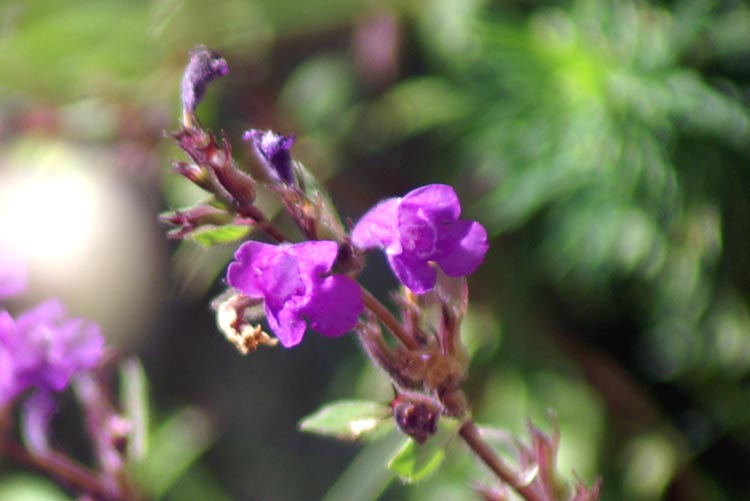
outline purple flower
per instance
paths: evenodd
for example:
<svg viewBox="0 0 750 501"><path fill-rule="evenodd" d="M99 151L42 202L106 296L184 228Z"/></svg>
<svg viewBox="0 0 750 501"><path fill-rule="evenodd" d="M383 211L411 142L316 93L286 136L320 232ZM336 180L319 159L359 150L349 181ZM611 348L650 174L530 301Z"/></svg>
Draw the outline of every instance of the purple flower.
<svg viewBox="0 0 750 501"><path fill-rule="evenodd" d="M449 185L434 184L417 189L400 198L391 198L380 203L363 216L352 231L352 241L355 246L364 249L379 247L385 250L390 266L400 281L414 292L420 294L430 290L435 286L437 271L431 263L437 263L445 274L452 277L466 276L474 272L483 261L488 248L487 233L480 223L468 220L459 220L461 208L455 191Z"/></svg>
<svg viewBox="0 0 750 501"><path fill-rule="evenodd" d="M202 99L205 92L206 87L209 82L228 73L228 67L227 63L219 53L209 49L203 45L199 45L191 49L189 62L185 70L182 81L181 95L184 109L192 113L196 108Z"/></svg>
<svg viewBox="0 0 750 501"><path fill-rule="evenodd" d="M308 321L313 329L326 336L340 336L351 330L364 307L358 283L347 276L330 274L338 253L338 243L331 241L313 241L296 244L282 244L277 246L251 241L243 244L235 254L235 261L230 264L227 275L229 284L243 294L254 299L263 299L266 316L270 327L284 347L292 347L301 341Z"/></svg>
<svg viewBox="0 0 750 501"><path fill-rule="evenodd" d="M0 247L0 300L20 294L26 289L27 283L27 269L25 261L19 256L8 249Z"/></svg>
<svg viewBox="0 0 750 501"><path fill-rule="evenodd" d="M270 130L266 131L252 129L245 132L243 139L252 143L255 152L261 164L272 179L276 181L280 181L289 184L294 184L294 178L290 150L294 142L294 136L284 136Z"/></svg>
<svg viewBox="0 0 750 501"><path fill-rule="evenodd" d="M90 369L97 365L102 356L104 342L98 326L83 319L67 319L64 307L59 301L50 300L23 314L16 321L5 311L0 312L0 391L0 405L4 405L28 388L33 387L49 391L61 391L67 386L72 376L81 371Z"/></svg>

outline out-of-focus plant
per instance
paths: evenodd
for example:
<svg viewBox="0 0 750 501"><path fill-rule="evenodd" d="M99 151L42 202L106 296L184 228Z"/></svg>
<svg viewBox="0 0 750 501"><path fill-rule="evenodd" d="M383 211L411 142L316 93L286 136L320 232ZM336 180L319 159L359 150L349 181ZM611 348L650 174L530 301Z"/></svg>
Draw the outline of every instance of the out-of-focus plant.
<svg viewBox="0 0 750 501"><path fill-rule="evenodd" d="M120 393L116 401L107 383L115 361L112 349L106 349L98 325L81 318L69 318L62 303L56 300L48 300L15 318L6 310L0 310L0 458L35 470L58 482L70 492L88 499L140 499L161 497L211 443L213 433L206 417L195 409L186 409L152 429L149 412L147 379L137 359L124 360L119 367ZM92 465L84 465L72 452L59 449L55 443L55 425L59 412L56 395L72 387L81 410L86 437L91 448ZM65 493L51 485L25 475L4 477L0 482L0 496L4 499L65 499ZM0 301L19 294L26 288L27 274L23 259L0 247Z"/></svg>

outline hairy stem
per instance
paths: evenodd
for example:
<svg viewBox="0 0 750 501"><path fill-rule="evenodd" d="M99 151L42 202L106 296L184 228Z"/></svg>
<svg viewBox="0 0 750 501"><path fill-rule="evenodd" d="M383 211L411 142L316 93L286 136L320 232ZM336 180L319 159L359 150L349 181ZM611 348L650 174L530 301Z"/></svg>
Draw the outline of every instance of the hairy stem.
<svg viewBox="0 0 750 501"><path fill-rule="evenodd" d="M406 331L402 325L390 311L376 298L366 289L360 285L362 292L363 301L367 307L400 342L407 348L411 350L416 350L420 348L419 343Z"/></svg>
<svg viewBox="0 0 750 501"><path fill-rule="evenodd" d="M460 435L466 443L495 474L499 479L511 487L521 496L528 501L552 501L552 499L540 494L529 485L524 485L513 470L507 465L502 460L488 444L482 438L476 425L473 421L467 420L461 427L459 431Z"/></svg>
<svg viewBox="0 0 750 501"><path fill-rule="evenodd" d="M241 216L249 218L253 220L256 227L260 229L273 239L279 243L287 242L291 241L263 214L261 210L254 206L239 208L237 211Z"/></svg>

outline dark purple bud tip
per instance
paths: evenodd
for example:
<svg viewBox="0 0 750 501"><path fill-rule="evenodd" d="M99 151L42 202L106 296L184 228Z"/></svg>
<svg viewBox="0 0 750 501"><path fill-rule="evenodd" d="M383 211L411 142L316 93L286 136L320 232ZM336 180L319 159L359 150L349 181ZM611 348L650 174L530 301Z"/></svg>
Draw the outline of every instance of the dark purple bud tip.
<svg viewBox="0 0 750 501"><path fill-rule="evenodd" d="M206 86L211 81L228 73L228 66L226 60L217 52L210 49L203 45L197 45L189 53L190 59L183 76L181 93L184 110L193 113L202 99L205 92Z"/></svg>
<svg viewBox="0 0 750 501"><path fill-rule="evenodd" d="M246 131L243 137L244 140L252 143L255 152L261 164L272 179L278 181L288 184L294 184L294 180L290 150L294 142L294 136L285 136L274 132L270 130L266 131L253 129Z"/></svg>
<svg viewBox="0 0 750 501"><path fill-rule="evenodd" d="M395 420L401 431L411 437L419 444L423 444L437 432L437 425L440 415L440 411L436 404L427 398L417 397L411 397L400 393L391 404Z"/></svg>

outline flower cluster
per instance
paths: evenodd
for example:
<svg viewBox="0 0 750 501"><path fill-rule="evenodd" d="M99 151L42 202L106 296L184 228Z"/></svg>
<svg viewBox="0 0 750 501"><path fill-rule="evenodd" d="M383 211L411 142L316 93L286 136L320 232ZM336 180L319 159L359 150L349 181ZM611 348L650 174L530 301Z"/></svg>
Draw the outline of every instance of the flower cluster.
<svg viewBox="0 0 750 501"><path fill-rule="evenodd" d="M267 130L249 129L244 135L265 173L266 185L279 195L289 215L308 241L294 244L266 218L255 202L257 181L241 170L232 159L230 146L225 137L220 143L195 119L195 111L208 83L228 72L226 61L217 53L198 45L192 52L182 80L183 128L172 136L194 163L176 162L175 170L211 194L212 198L202 205L163 215L162 220L177 227L169 235L174 238L183 238L211 227L229 224L255 226L276 241L277 245L249 241L240 247L228 269L227 282L240 296L218 305L220 328L244 350L269 342L259 327L246 324L245 311L250 305L262 303L268 325L284 347L292 347L300 342L308 326L326 336L339 336L355 328L364 308L365 297L355 279L362 266L366 252L377 247L384 250L394 274L402 284L416 294L425 294L435 287L439 267L448 277L463 277L475 272L488 250L487 232L478 222L459 219L461 208L457 195L451 186L434 184L417 189L402 197L387 199L368 211L348 236L326 195L318 188L302 166L292 161L291 150L295 138Z"/></svg>
<svg viewBox="0 0 750 501"><path fill-rule="evenodd" d="M97 365L102 356L104 342L97 325L79 318L68 319L64 307L58 300L49 300L14 319L7 311L0 311L0 407L6 405L25 390L34 387L43 392L61 391L67 386L74 375L80 372L91 369Z"/></svg>
<svg viewBox="0 0 750 501"><path fill-rule="evenodd" d="M266 316L270 326L285 347L294 346L300 342L305 330L305 317L309 320L312 327L324 335L334 336L341 335L353 329L363 308L360 290L354 281L345 275L330 275L331 269L338 256L339 245L331 240L273 246L252 241L242 244L229 268L227 276L229 284L243 294L251 298L264 300ZM385 250L392 268L398 279L415 293L426 293L434 287L437 274L434 262L449 276L457 277L469 275L480 265L488 248L486 230L477 222L459 219L461 208L454 190L447 185L430 185L411 192L402 198L388 199L369 211L355 227L352 234L352 243L363 251L378 246Z"/></svg>
<svg viewBox="0 0 750 501"><path fill-rule="evenodd" d="M29 388L36 388L43 393L63 390L74 375L97 365L102 355L104 342L97 325L79 318L69 319L62 303L56 300L48 300L14 319L6 310L0 310L0 410ZM27 270L23 260L0 248L0 300L25 291Z"/></svg>

